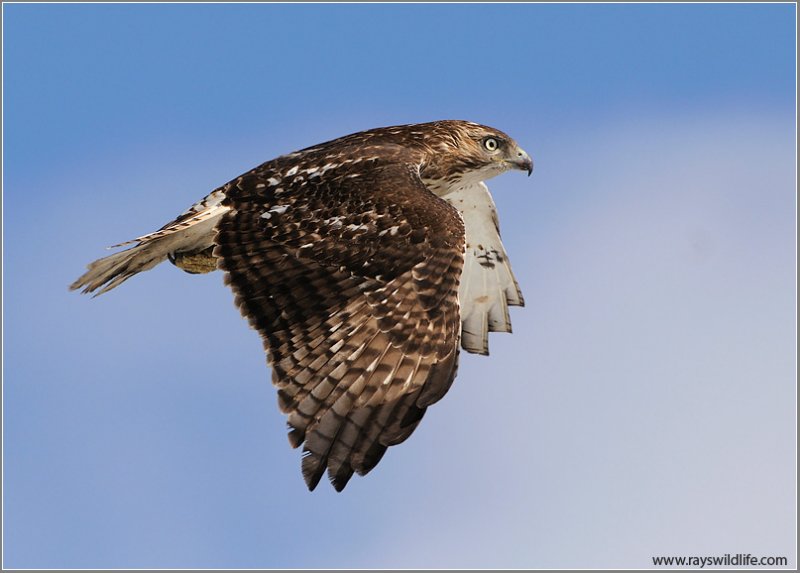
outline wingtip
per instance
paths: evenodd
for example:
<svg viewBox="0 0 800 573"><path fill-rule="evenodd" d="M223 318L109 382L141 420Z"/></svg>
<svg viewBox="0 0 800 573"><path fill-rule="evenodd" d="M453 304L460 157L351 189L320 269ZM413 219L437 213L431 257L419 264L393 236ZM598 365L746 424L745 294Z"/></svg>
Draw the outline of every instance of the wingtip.
<svg viewBox="0 0 800 573"><path fill-rule="evenodd" d="M490 353L488 348L488 344L484 346L476 346L465 343L462 338L462 343L461 345L464 350L469 353L484 356L489 356Z"/></svg>
<svg viewBox="0 0 800 573"><path fill-rule="evenodd" d="M320 481L322 474L320 473L308 473L304 471L303 476L307 487L310 492L315 490Z"/></svg>
<svg viewBox="0 0 800 573"><path fill-rule="evenodd" d="M331 483L336 492L342 492L345 488L349 480L349 477L345 479L346 478L339 478L339 476L335 476L331 479Z"/></svg>

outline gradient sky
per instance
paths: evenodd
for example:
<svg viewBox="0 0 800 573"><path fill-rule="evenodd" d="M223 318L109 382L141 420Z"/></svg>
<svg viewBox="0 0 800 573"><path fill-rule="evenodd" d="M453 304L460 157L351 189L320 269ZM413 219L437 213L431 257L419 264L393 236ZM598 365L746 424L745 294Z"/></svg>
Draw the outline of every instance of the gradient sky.
<svg viewBox="0 0 800 573"><path fill-rule="evenodd" d="M779 555L796 568L795 6L790 4L614 5L4 5L4 567L649 567L651 555ZM289 448L258 337L239 316L219 273L192 277L166 264L93 301L66 289L89 261L105 254L104 247L156 229L215 187L270 157L364 128L444 118L471 119L509 132L536 159L533 178L510 173L491 182L506 245L528 306L511 312L515 333L492 335L490 357L462 356L459 378L407 442L390 450L375 470L337 495L325 482L309 494L299 472L300 453Z"/></svg>

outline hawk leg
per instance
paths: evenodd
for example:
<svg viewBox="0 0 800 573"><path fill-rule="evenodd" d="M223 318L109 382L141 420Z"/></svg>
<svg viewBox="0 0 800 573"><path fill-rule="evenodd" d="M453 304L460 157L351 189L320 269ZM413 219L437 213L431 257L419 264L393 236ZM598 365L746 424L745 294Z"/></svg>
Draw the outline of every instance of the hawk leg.
<svg viewBox="0 0 800 573"><path fill-rule="evenodd" d="M202 274L211 272L217 269L217 259L213 254L213 246L201 251L191 252L183 252L171 253L168 257L171 263L186 272L192 274Z"/></svg>

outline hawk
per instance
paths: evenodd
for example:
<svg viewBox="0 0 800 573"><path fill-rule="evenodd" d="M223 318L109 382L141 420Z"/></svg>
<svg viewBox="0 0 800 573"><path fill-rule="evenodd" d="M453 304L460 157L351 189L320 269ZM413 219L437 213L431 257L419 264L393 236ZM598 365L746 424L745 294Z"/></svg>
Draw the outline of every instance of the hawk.
<svg viewBox="0 0 800 573"><path fill-rule="evenodd" d="M353 134L269 160L215 190L163 228L118 246L134 246L94 262L69 288L101 295L135 275L167 259L190 274L222 269L240 310L261 336L277 391L279 408L287 415L291 447L303 445L302 472L309 490L314 490L326 470L333 487L340 492L355 472L363 476L378 464L388 447L404 441L416 428L428 407L442 398L455 378L460 347L471 353L488 354L489 331L511 332L508 307L524 303L500 238L497 211L484 181L511 169L532 172L533 162L511 137L496 129L467 121L447 120L429 123L378 128Z"/></svg>

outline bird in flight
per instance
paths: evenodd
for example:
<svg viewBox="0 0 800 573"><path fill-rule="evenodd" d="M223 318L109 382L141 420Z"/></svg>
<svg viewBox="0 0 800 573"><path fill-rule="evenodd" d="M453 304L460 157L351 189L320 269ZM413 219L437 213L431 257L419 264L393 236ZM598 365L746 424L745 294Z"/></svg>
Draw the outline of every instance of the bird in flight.
<svg viewBox="0 0 800 573"><path fill-rule="evenodd" d="M532 172L533 162L511 137L496 129L467 121L446 120L363 131L269 160L216 189L163 228L120 245L130 248L95 261L69 288L99 295L165 260L192 274L221 269L243 315L261 336L277 391L279 407L287 416L291 447L303 445L302 472L309 490L314 490L326 470L333 487L341 492L354 473L365 475L379 462L388 447L404 441L414 431L428 407L443 397L455 378L460 346L470 353L487 354L489 331L511 332L508 306L524 304L500 237L496 208L484 181L509 170Z"/></svg>

